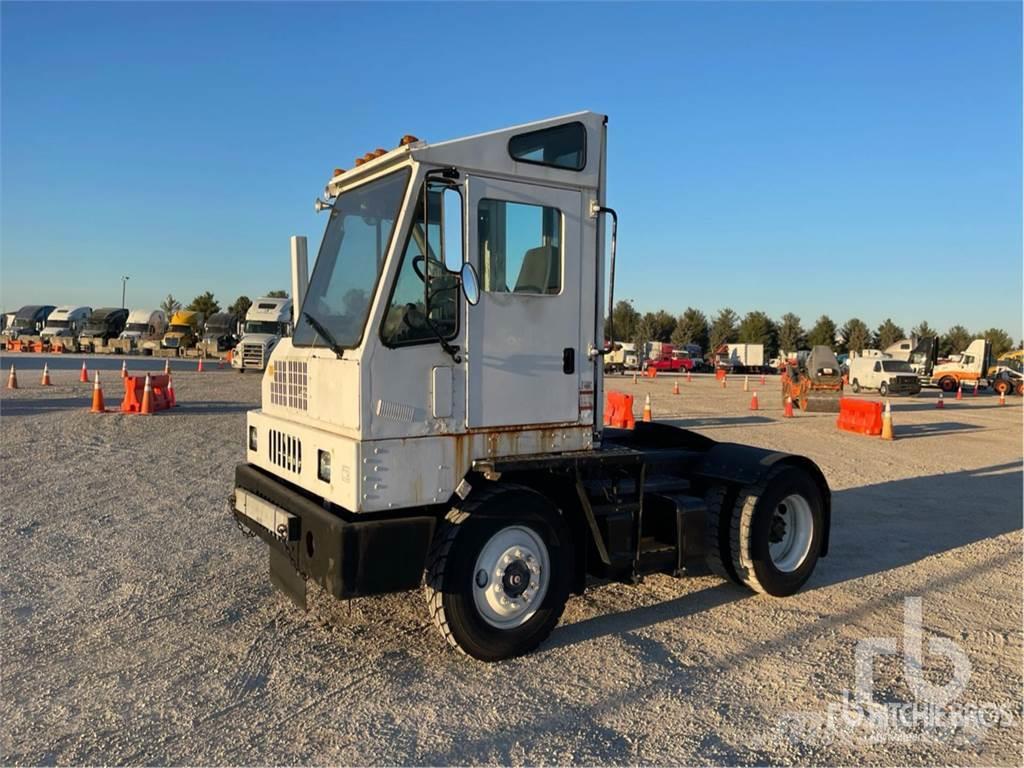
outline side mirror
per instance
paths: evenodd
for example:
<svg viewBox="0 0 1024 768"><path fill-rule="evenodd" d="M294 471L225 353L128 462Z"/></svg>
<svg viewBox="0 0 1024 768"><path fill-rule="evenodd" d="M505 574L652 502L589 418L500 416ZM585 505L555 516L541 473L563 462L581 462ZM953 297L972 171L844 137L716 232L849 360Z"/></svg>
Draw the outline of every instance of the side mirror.
<svg viewBox="0 0 1024 768"><path fill-rule="evenodd" d="M462 197L457 188L445 186L442 193L442 259L446 269L450 272L455 272L459 270L463 261L463 232Z"/></svg>
<svg viewBox="0 0 1024 768"><path fill-rule="evenodd" d="M471 263L464 262L460 271L460 280L464 296L470 305L475 305L479 302L480 296L480 291L478 275L475 269Z"/></svg>

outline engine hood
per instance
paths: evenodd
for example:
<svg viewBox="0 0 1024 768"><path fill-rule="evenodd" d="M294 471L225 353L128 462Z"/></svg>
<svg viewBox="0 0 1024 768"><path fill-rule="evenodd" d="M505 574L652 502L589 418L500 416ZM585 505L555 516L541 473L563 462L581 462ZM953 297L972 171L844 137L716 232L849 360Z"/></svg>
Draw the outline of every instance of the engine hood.
<svg viewBox="0 0 1024 768"><path fill-rule="evenodd" d="M265 348L277 343L280 339L279 336L271 334L245 334L239 342L239 345L251 344L256 345L260 345Z"/></svg>

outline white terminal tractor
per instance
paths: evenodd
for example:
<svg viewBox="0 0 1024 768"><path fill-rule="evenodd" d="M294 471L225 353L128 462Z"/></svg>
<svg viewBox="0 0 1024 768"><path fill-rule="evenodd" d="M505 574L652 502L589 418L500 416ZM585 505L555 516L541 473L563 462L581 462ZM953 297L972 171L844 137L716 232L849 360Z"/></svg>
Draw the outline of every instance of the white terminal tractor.
<svg viewBox="0 0 1024 768"><path fill-rule="evenodd" d="M616 216L605 201L606 116L582 112L433 145L406 135L394 149L366 153L349 170L335 170L316 206L329 220L308 281L305 238L292 238L294 333L274 346L262 382L262 407L247 414L247 462L237 467L230 508L241 527L269 544L271 582L303 607L309 579L340 599L424 587L429 611L449 644L474 658L496 660L532 651L554 629L570 593L582 593L589 575L635 583L650 573L715 573L757 591L784 597L801 587L829 546L830 492L820 469L804 457L712 440L666 424L642 423L629 432L602 426L604 355L611 351L604 307L613 305ZM610 222L610 258L604 256Z"/></svg>

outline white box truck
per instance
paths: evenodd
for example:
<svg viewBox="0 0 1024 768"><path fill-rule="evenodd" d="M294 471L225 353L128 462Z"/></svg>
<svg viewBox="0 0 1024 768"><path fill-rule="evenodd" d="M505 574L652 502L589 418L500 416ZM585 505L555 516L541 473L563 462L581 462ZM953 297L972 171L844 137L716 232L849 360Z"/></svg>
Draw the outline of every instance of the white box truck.
<svg viewBox="0 0 1024 768"><path fill-rule="evenodd" d="M246 370L264 370L273 350L280 340L290 335L292 323L292 302L290 298L262 297L255 300L246 313L242 336L232 354L232 367L242 372Z"/></svg>
<svg viewBox="0 0 1024 768"><path fill-rule="evenodd" d="M766 368L763 344L730 343L725 345L726 349L725 354L719 359L719 367L723 367L734 373L758 373L765 372Z"/></svg>

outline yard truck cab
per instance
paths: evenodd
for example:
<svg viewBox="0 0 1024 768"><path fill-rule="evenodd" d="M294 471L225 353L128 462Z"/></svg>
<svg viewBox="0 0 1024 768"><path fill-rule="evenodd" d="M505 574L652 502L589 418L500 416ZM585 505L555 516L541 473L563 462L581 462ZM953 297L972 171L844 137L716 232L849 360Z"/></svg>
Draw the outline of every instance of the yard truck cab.
<svg viewBox="0 0 1024 768"><path fill-rule="evenodd" d="M172 316L168 327L161 341L161 348L177 350L189 349L197 345L203 322L203 313L189 310L178 310Z"/></svg>
<svg viewBox="0 0 1024 768"><path fill-rule="evenodd" d="M959 387L987 386L988 382L986 375L991 363L991 343L984 339L979 338L972 341L966 349L949 361L935 364L931 372L931 383L945 392L955 392Z"/></svg>
<svg viewBox="0 0 1024 768"><path fill-rule="evenodd" d="M290 334L292 325L292 302L290 298L262 297L255 300L246 313L243 334L232 355L232 366L242 372L248 369L264 371L274 349L281 340Z"/></svg>
<svg viewBox="0 0 1024 768"><path fill-rule="evenodd" d="M784 597L801 588L828 547L831 495L821 471L807 457L717 441L664 423L640 423L631 431L603 427L604 396L621 407L622 395L603 389L603 358L615 336L602 309L613 306L616 216L605 200L606 117L583 112L451 141L428 143L406 135L394 149L368 152L349 170L336 169L316 207L327 214L326 230L307 286L304 239L292 240L292 286L297 308L295 332L275 347L262 381L262 408L247 413L246 462L237 466L229 507L240 526L269 545L270 581L301 606L310 581L341 599L424 587L429 612L448 644L474 657L491 661L531 651L554 629L570 593L583 593L588 575L634 583L653 572L680 576L711 571L756 591ZM611 249L605 265L605 235L611 223Z"/></svg>
<svg viewBox="0 0 1024 768"><path fill-rule="evenodd" d="M63 305L53 310L46 319L45 326L40 334L43 339L75 339L83 329L92 312L92 308L85 306Z"/></svg>

